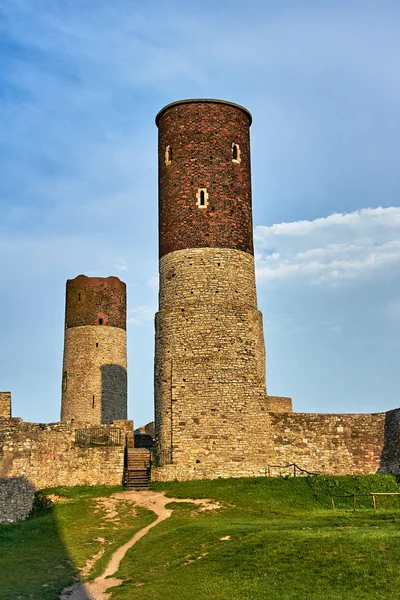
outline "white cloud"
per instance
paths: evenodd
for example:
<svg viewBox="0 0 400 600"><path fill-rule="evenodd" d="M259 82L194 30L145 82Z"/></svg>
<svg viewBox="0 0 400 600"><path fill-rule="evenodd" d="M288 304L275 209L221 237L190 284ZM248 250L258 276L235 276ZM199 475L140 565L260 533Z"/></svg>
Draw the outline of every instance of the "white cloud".
<svg viewBox="0 0 400 600"><path fill-rule="evenodd" d="M259 279L280 280L296 277L306 279L313 283L321 283L325 282L336 283L343 281L364 278L381 271L400 266L400 207L378 208L362 209L348 214L336 213L324 218L277 224L270 226L256 226L255 234L257 275Z"/></svg>

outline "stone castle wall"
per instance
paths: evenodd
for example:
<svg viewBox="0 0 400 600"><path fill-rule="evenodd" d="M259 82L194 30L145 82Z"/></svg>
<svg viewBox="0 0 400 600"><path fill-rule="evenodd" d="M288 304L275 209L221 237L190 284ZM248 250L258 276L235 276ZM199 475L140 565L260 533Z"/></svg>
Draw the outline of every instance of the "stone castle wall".
<svg viewBox="0 0 400 600"><path fill-rule="evenodd" d="M11 392L0 392L0 418L4 418L7 419L11 418Z"/></svg>
<svg viewBox="0 0 400 600"><path fill-rule="evenodd" d="M241 415L242 427L231 429L231 437L227 438L222 431L215 430L214 444L210 438L210 454L204 457L198 452L198 458L188 456L186 461L180 460L176 463L153 469L153 480L178 480L207 478L260 476L293 473L293 469L281 469L276 467L294 463L312 473L339 475L351 475L381 473L390 473L400 474L400 408L386 413L366 414L319 414L297 413L270 413L261 411L253 415L248 412ZM237 456L232 453L235 447Z"/></svg>
<svg viewBox="0 0 400 600"><path fill-rule="evenodd" d="M77 485L118 485L122 483L124 468L124 434L133 428L131 420L113 423L122 430L122 446L93 447L81 446L75 442L75 431L80 424L62 423L44 424L26 423L19 419L9 420L0 420L0 478L8 478L23 477L37 489L62 485L70 486ZM81 424L83 429L88 424Z"/></svg>
<svg viewBox="0 0 400 600"><path fill-rule="evenodd" d="M0 523L6 524L25 520L31 511L33 503L35 490L34 486L27 480L23 476L5 479L0 478Z"/></svg>
<svg viewBox="0 0 400 600"><path fill-rule="evenodd" d="M200 307L204 306L209 309L218 310L227 305L233 307L245 306L249 308L257 309L256 289L254 265L254 257L248 253L226 248L193 248L169 253L161 258L159 267L160 273L160 282L159 305L160 309Z"/></svg>

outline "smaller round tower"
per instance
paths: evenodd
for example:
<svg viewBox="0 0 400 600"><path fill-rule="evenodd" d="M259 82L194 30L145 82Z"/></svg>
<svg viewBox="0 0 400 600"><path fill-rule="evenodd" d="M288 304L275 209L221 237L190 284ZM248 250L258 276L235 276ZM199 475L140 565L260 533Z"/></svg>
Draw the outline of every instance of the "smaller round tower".
<svg viewBox="0 0 400 600"><path fill-rule="evenodd" d="M66 282L66 302L65 333L62 390L61 421L73 420L95 424L103 424L127 418L127 356L126 333L126 284L116 277L98 278L81 275Z"/></svg>

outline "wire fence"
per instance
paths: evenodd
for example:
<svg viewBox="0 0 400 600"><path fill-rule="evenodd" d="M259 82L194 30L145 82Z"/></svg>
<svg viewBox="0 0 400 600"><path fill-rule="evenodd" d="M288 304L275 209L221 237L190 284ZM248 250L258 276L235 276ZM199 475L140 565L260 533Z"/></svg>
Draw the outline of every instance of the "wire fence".
<svg viewBox="0 0 400 600"><path fill-rule="evenodd" d="M301 467L295 463L291 463L286 465L273 465L269 464L267 465L266 474L269 477L273 476L273 469L279 469L279 475L281 475L283 470L288 471L284 474L288 475L292 474L293 469L293 477L302 476L316 476L321 474L317 472L311 472Z"/></svg>
<svg viewBox="0 0 400 600"><path fill-rule="evenodd" d="M122 434L121 430L118 428L109 427L107 428L93 428L77 429L75 432L75 442L81 446L119 446L123 445Z"/></svg>

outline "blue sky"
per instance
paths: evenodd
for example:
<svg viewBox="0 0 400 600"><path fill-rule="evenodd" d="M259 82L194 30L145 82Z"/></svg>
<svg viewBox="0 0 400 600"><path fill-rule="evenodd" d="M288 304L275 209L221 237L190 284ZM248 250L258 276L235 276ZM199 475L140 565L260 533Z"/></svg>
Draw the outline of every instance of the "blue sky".
<svg viewBox="0 0 400 600"><path fill-rule="evenodd" d="M200 2L113 0L1 0L0 11L0 389L13 391L13 414L32 421L55 421L59 419L65 280L81 273L100 276L117 275L128 284L129 415L139 426L153 418L153 319L157 306L157 133L154 116L167 102L190 97L216 97L244 104L252 113L252 175L259 308L263 311L267 354L267 386L272 395L292 395L296 412L376 412L398 407L400 326L400 77L400 7L398 2L251 1Z"/></svg>

